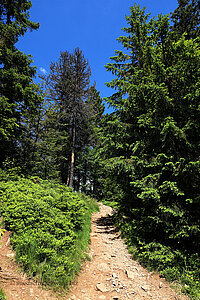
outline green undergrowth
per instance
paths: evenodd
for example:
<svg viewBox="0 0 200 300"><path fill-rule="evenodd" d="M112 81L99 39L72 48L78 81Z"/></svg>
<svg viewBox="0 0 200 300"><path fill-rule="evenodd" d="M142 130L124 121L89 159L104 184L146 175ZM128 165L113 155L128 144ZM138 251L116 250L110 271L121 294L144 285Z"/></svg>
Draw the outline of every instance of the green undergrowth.
<svg viewBox="0 0 200 300"><path fill-rule="evenodd" d="M190 299L199 300L200 298L200 258L198 254L199 253L191 254L184 250L176 249L169 246L164 245L155 241L148 242L141 238L137 233L137 224L132 220L130 220L125 216L118 214L115 219L116 225L121 232L122 237L125 239L129 249L129 252L133 255L134 259L138 260L143 266L147 268L151 271L155 271L160 273L168 281L172 282L178 288L180 292L187 294L192 298Z"/></svg>
<svg viewBox="0 0 200 300"><path fill-rule="evenodd" d="M4 290L3 292L2 288L0 288L0 300L6 300L7 298L5 295Z"/></svg>
<svg viewBox="0 0 200 300"><path fill-rule="evenodd" d="M87 251L90 243L91 213L98 210L98 206L94 200L88 197L83 194L75 193L69 188L60 184L42 180L18 178L14 180L0 181L0 188L1 206L0 211L4 224L5 228L12 232L11 238L11 242L16 253L16 260L23 268L27 274L44 284L50 285L54 287L67 288L79 271L82 263L87 257Z"/></svg>

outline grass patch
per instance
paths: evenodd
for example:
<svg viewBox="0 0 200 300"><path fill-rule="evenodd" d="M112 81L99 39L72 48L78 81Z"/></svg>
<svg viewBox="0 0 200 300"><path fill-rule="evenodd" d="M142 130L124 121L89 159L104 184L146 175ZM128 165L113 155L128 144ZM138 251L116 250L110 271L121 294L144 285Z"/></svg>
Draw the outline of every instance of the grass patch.
<svg viewBox="0 0 200 300"><path fill-rule="evenodd" d="M21 265L28 275L33 276L43 284L47 284L54 287L67 288L79 271L81 264L86 257L90 241L91 219L92 212L97 211L99 207L94 200L88 197L83 194L75 193L68 187L50 182L41 180L41 178L37 184L34 178L30 179L19 178L14 181L0 182L0 193L2 201L0 212L3 219L5 228L12 231L11 242L16 253L16 260Z"/></svg>

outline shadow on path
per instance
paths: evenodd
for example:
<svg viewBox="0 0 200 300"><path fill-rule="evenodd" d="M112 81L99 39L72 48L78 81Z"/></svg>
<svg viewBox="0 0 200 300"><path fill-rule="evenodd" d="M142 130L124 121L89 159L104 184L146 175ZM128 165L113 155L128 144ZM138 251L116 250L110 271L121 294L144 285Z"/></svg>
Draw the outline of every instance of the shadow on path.
<svg viewBox="0 0 200 300"><path fill-rule="evenodd" d="M114 214L113 216L107 215L109 216L103 216L95 221L96 224L101 231L98 233L103 234L116 234L117 232L116 228L114 226Z"/></svg>

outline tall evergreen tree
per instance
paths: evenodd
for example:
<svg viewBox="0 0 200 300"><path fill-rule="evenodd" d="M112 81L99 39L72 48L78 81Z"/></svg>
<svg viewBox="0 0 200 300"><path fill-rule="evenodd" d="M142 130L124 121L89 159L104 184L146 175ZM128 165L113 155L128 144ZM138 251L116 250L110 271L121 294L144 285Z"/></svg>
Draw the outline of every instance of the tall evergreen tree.
<svg viewBox="0 0 200 300"><path fill-rule="evenodd" d="M105 145L112 145L108 148L104 148L105 166L107 176L105 176L105 185L111 185L116 196L115 198L120 200L120 207L132 220L135 235L139 234L138 239L149 242L154 239L166 244L196 252L200 235L199 220L199 190L197 184L200 175L199 162L200 127L199 118L199 85L200 81L199 64L199 46L195 39L183 35L177 36L177 31L170 26L169 16L160 16L156 19L150 19L143 9L136 5L131 10L131 15L126 17L128 25L122 30L127 34L119 39L126 51L116 51L115 56L111 58L112 62L105 67L117 77L107 84L118 91L107 100L115 110L105 129Z"/></svg>
<svg viewBox="0 0 200 300"><path fill-rule="evenodd" d="M81 155L81 162L79 167L83 172L83 178L82 187L84 192L89 192L97 196L99 189L99 179L100 175L99 170L100 172L99 164L101 155L98 150L101 143L101 131L102 121L104 117L105 105L99 93L96 88L96 84L94 84L89 90L88 98L87 98L85 103L89 112L88 116L89 118L90 134L88 146L87 148L86 146L84 155ZM87 185L87 190L86 188Z"/></svg>
<svg viewBox="0 0 200 300"><path fill-rule="evenodd" d="M32 30L37 29L39 25L29 20L29 10L32 5L30 1L20 0L22 1L12 0L2 0L0 4L0 154L0 165L7 157L10 158L15 157L18 151L22 134L27 128L24 121L27 117L32 119L36 116L38 108L42 100L39 89L33 82L33 78L36 73L36 69L31 66L32 61L31 57L26 55L18 50L15 45L21 35L22 37L28 29Z"/></svg>
<svg viewBox="0 0 200 300"><path fill-rule="evenodd" d="M51 63L50 68L50 75L45 80L48 87L49 99L54 102L58 110L57 118L57 122L60 132L64 131L68 134L69 140L69 147L70 155L67 156L64 163L65 167L60 165L62 181L67 183L69 187L73 187L75 163L75 157L87 143L87 141L89 134L89 126L87 116L88 115L87 108L85 101L88 95L91 71L88 62L79 48L76 48L72 54L67 51L61 53L58 62Z"/></svg>
<svg viewBox="0 0 200 300"><path fill-rule="evenodd" d="M92 86L91 86L89 90L88 97L86 101L87 104L91 113L90 118L90 122L96 126L97 128L101 123L101 121L103 117L105 110L105 105L103 102L103 100L100 95L100 91L99 93L96 88L96 84Z"/></svg>

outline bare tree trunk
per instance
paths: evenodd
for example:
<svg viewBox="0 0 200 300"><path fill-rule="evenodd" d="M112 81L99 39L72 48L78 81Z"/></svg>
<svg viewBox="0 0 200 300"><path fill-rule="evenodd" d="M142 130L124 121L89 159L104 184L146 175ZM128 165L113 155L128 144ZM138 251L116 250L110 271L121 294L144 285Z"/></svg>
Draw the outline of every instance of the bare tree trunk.
<svg viewBox="0 0 200 300"><path fill-rule="evenodd" d="M77 190L79 193L80 189L80 183L81 179L80 170L78 170L77 181Z"/></svg>
<svg viewBox="0 0 200 300"><path fill-rule="evenodd" d="M73 120L72 131L72 145L71 158L69 172L69 176L67 181L67 185L72 188L73 188L73 181L74 173L75 157L75 145L76 135L76 131L75 116Z"/></svg>
<svg viewBox="0 0 200 300"><path fill-rule="evenodd" d="M83 172L84 170L83 175L83 186L82 190L85 194L86 190L87 178L87 165L85 162L84 165Z"/></svg>

